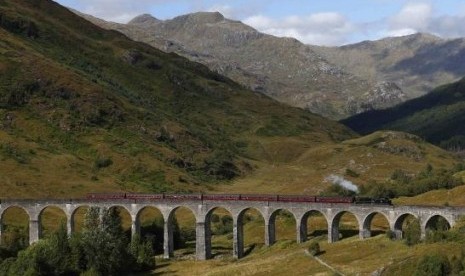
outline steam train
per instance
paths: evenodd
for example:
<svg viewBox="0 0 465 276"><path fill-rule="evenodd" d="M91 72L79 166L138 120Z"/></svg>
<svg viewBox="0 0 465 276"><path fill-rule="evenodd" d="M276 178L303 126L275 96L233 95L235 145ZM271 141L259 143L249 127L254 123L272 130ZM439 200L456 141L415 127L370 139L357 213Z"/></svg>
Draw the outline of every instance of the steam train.
<svg viewBox="0 0 465 276"><path fill-rule="evenodd" d="M150 194L128 193L91 193L86 195L86 199L96 201L124 199L136 201L151 201L164 200L181 201L188 200L211 201L261 201L284 202L298 202L321 203L346 204L365 204L388 205L392 205L391 199L385 198L358 197L354 196L350 197L334 196L317 196L295 195L277 195L255 194L163 194Z"/></svg>

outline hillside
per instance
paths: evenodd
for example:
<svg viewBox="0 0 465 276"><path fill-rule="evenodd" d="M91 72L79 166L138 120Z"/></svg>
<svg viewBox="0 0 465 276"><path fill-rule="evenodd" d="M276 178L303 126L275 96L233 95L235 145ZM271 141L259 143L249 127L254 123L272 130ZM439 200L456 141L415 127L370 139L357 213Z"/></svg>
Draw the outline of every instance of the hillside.
<svg viewBox="0 0 465 276"><path fill-rule="evenodd" d="M264 161L264 156L254 150L254 144L271 139L282 143L291 138L299 142L298 146L305 147L323 143L334 143L355 135L344 126L308 112L281 104L261 94L249 91L230 80L210 71L204 66L173 54L167 54L141 43L134 42L119 33L101 29L51 1L23 1L1 1L0 6L0 161L0 192L1 196L28 197L65 197L81 195L91 191L119 190L156 192L169 191L197 191L206 189L206 184L224 181L247 175L254 170L250 160Z"/></svg>
<svg viewBox="0 0 465 276"><path fill-rule="evenodd" d="M329 61L313 49L292 38L279 38L262 33L243 23L225 18L219 13L200 12L181 16L168 20L159 20L149 15L142 15L135 18L127 24L120 24L104 21L88 15L79 14L94 23L105 28L118 30L136 40L144 42L164 51L177 53L191 60L205 64L211 69L225 75L251 89L268 95L284 103L303 108L330 118L343 118L353 114L358 110L364 110L361 103L372 103L374 107L384 107L387 101L388 106L401 102L402 93L398 88L381 83L370 83L335 64ZM390 98L383 98L382 90L392 92Z"/></svg>
<svg viewBox="0 0 465 276"><path fill-rule="evenodd" d="M446 40L427 34L418 34L401 37L386 38L376 41L366 41L355 44L338 47L322 47L303 44L293 39L279 38L261 33L240 22L227 19L218 13L199 13L183 15L170 20L159 20L147 14L136 17L127 24L119 24L105 21L76 12L94 23L105 28L118 30L136 40L145 42L166 52L174 52L206 65L213 70L219 72L256 91L262 92L280 101L296 106L305 108L329 118L339 119L374 109L383 109L423 95L437 86L455 81L465 74L465 39Z"/></svg>
<svg viewBox="0 0 465 276"><path fill-rule="evenodd" d="M445 40L430 34L419 33L401 37L390 37L375 41L365 41L340 47L313 47L315 50L331 62L338 65L356 75L370 81L385 81L394 83L400 87L406 96L404 100L415 98L423 95L440 85L456 81L465 75L465 39Z"/></svg>
<svg viewBox="0 0 465 276"><path fill-rule="evenodd" d="M141 43L133 42L117 32L103 30L50 1L29 2L25 0L1 2L0 89L0 192L3 197L68 197L81 196L90 191L191 192L224 192L297 193L316 194L331 185L325 178L332 174L346 176L359 185L375 180L387 179L398 166L415 175L429 163L436 168L447 168L459 161L456 157L417 138L402 134L382 133L354 140L357 136L344 126L306 111L281 104L259 93L252 92L199 64L173 54L167 54ZM407 149L398 149L402 144L408 145ZM356 172L356 176L346 175L350 171Z"/></svg>
<svg viewBox="0 0 465 276"><path fill-rule="evenodd" d="M446 148L459 151L465 149L465 139L464 141L465 129L462 127L465 123L465 78L457 82L439 87L428 94L419 98L408 101L395 107L384 110L367 112L344 120L342 122L359 133L368 133L382 129L387 129L403 131L415 134L427 140L436 144L440 144Z"/></svg>

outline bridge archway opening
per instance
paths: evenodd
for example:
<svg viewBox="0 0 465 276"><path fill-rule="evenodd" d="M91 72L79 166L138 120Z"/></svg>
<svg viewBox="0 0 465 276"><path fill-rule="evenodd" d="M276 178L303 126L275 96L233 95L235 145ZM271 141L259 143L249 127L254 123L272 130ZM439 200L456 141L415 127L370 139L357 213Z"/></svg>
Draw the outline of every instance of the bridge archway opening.
<svg viewBox="0 0 465 276"><path fill-rule="evenodd" d="M274 229L274 233L272 234L274 237L274 241L292 240L296 240L296 233L295 231L296 227L296 223L295 216L289 211L285 209L280 209L273 212L270 218L269 224L272 225L271 229Z"/></svg>
<svg viewBox="0 0 465 276"><path fill-rule="evenodd" d="M164 218L160 210L152 206L146 206L139 211L136 218L136 223L139 227L139 233L142 239L150 242L155 253L159 254L163 252L164 226Z"/></svg>
<svg viewBox="0 0 465 276"><path fill-rule="evenodd" d="M238 216L238 225L242 225L242 229L241 227L243 239L244 256L249 254L256 248L262 247L265 243L265 220L261 212L254 208L248 208L241 211Z"/></svg>
<svg viewBox="0 0 465 276"><path fill-rule="evenodd" d="M348 211L342 211L335 216L332 222L332 229L333 241L336 241L344 239L353 237L359 235L359 222L356 216L352 213Z"/></svg>
<svg viewBox="0 0 465 276"><path fill-rule="evenodd" d="M129 212L125 207L121 206L112 206L108 209L114 209L117 213L120 218L121 222L121 227L125 234L129 242L130 239L131 241L131 232L132 222L132 218Z"/></svg>
<svg viewBox="0 0 465 276"><path fill-rule="evenodd" d="M450 229L452 227L451 226L447 219L440 215L435 215L428 219L428 220L426 223L426 230L429 231L446 231Z"/></svg>
<svg viewBox="0 0 465 276"><path fill-rule="evenodd" d="M211 235L207 238L211 238L211 251L212 257L222 255L232 255L233 243L233 219L231 213L226 209L222 207L216 207L211 210L207 213L205 222L207 225L206 227Z"/></svg>
<svg viewBox="0 0 465 276"><path fill-rule="evenodd" d="M18 251L25 248L29 245L29 222L30 218L28 213L22 207L12 206L3 211L0 217L1 237L0 244L8 248L10 248L14 251Z"/></svg>
<svg viewBox="0 0 465 276"><path fill-rule="evenodd" d="M397 238L404 238L405 236L406 231L414 232L418 233L419 237L421 232L421 227L419 223L418 218L414 216L415 215L409 213L405 213L405 214L400 215L396 220L394 224L394 231Z"/></svg>
<svg viewBox="0 0 465 276"><path fill-rule="evenodd" d="M326 236L328 232L328 223L326 218L322 212L315 210L311 210L313 211L306 212L303 217L300 225L300 229L302 236L302 242L303 242L309 239Z"/></svg>
<svg viewBox="0 0 465 276"><path fill-rule="evenodd" d="M56 206L48 206L40 211L39 216L39 221L41 229L39 238L47 237L58 231L63 226L66 230L67 224L67 217L65 211L60 208Z"/></svg>
<svg viewBox="0 0 465 276"><path fill-rule="evenodd" d="M372 237L382 234L386 234L386 232L390 229L389 224L388 218L384 214L377 212L373 212L366 217L363 223L363 230L367 233L363 233L365 238Z"/></svg>
<svg viewBox="0 0 465 276"><path fill-rule="evenodd" d="M81 233L83 229L85 217L89 209L89 206L81 206L77 208L76 208L71 215L71 228L72 226L71 232L74 233Z"/></svg>
<svg viewBox="0 0 465 276"><path fill-rule="evenodd" d="M172 250L179 250L179 254L186 255L195 254L196 250L196 218L194 212L189 208L180 206L174 209L170 214L168 218L168 223L170 227L172 232L173 248Z"/></svg>

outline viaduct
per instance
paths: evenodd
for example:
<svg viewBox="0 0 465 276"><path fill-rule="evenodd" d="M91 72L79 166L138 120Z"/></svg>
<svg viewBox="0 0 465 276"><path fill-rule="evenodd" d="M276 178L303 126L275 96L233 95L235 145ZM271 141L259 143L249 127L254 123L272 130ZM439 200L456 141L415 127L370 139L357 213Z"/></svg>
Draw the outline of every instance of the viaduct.
<svg viewBox="0 0 465 276"><path fill-rule="evenodd" d="M2 200L0 207L0 236L2 229L2 221L6 210L12 207L22 208L29 215L29 240L31 244L39 240L41 236L41 215L45 208L53 206L61 209L66 215L68 233L72 233L74 229L74 216L78 208L93 206L103 208L122 207L130 214L132 221L132 233L136 234L140 230L139 223L140 212L145 208L155 208L161 212L164 222L164 258L169 258L173 256L173 229L172 224L175 210L180 207L185 207L191 210L196 220L196 257L200 260L205 260L211 258L211 233L210 226L211 216L214 210L221 207L229 211L233 219L233 255L237 258L243 257L244 253L243 226L245 212L250 209L254 209L260 212L265 222L265 244L269 246L275 242L275 220L279 210L286 210L293 214L296 222L296 235L298 244L304 242L307 236L307 220L312 212L317 212L323 215L327 222L328 228L328 242L332 243L339 240L339 223L343 213L350 213L354 215L359 225L359 236L361 240L371 236L371 221L376 214L380 214L386 218L390 228L398 238L402 237L402 223L407 216L411 215L420 220L422 236L426 235L426 230L435 218L442 217L453 227L458 217L465 214L465 207L442 207L408 206L344 204L266 201L240 201L192 200L142 200L116 199L103 201L83 200Z"/></svg>

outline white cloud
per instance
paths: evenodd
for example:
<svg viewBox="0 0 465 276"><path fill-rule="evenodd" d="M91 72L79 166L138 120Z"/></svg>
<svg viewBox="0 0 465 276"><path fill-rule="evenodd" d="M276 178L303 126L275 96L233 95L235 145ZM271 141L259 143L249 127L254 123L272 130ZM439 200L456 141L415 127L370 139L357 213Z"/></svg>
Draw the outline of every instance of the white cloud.
<svg viewBox="0 0 465 276"><path fill-rule="evenodd" d="M422 31L427 31L432 18L433 12L433 6L428 3L408 3L395 15L389 19L389 33L403 35L409 34Z"/></svg>
<svg viewBox="0 0 465 276"><path fill-rule="evenodd" d="M328 45L336 45L346 42L350 34L355 31L356 26L340 13L330 12L326 12L324 13L317 13L306 16L291 16L275 20L269 17L261 15L252 16L244 20L244 23L250 25L260 31L277 36L293 37L298 39L305 43L311 44Z"/></svg>
<svg viewBox="0 0 465 276"><path fill-rule="evenodd" d="M148 12L147 9L150 5L165 3L169 2L169 0L139 0L135 1L121 0L79 0L79 6L83 8L79 11L107 20L121 23L125 23L136 16Z"/></svg>
<svg viewBox="0 0 465 276"><path fill-rule="evenodd" d="M228 18L232 18L236 17L236 10L232 7L229 5L223 5L217 4L207 9L208 12L220 12L224 17Z"/></svg>
<svg viewBox="0 0 465 276"><path fill-rule="evenodd" d="M438 14L435 10L435 5L440 5L439 1L427 0L405 0L404 6L396 13L372 22L368 21L355 22L340 12L323 12L297 16L293 15L279 18L269 16L263 14L270 2L278 2L274 0L235 1L219 0L214 2L205 0L63 0L56 0L65 3L74 3L73 7L85 13L107 20L124 23L140 14L156 10L157 6L173 4L186 7L187 11L219 11L226 17L231 19L240 20L262 32L278 36L293 37L309 44L326 45L341 45L367 39L377 39L387 36L400 36L412 34L418 32L427 32L447 38L465 37L465 4L456 6L456 15L444 14ZM391 0L377 0L376 1L389 3Z"/></svg>

